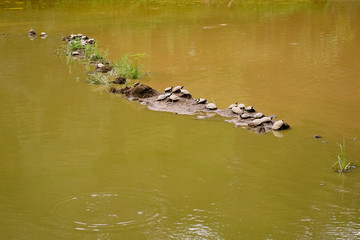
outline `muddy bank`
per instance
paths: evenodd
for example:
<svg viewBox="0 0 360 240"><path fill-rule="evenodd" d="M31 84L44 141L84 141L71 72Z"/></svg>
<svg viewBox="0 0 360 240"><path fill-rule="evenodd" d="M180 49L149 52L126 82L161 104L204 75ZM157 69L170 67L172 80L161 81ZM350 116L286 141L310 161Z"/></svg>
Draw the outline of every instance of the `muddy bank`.
<svg viewBox="0 0 360 240"><path fill-rule="evenodd" d="M182 86L169 87L160 92L146 85L137 82L131 87L127 86L122 88L111 87L109 92L115 94L119 94L132 101L137 101L151 109L151 110L169 112L177 114L196 115L200 119L205 119L217 115L224 117L226 122L232 123L237 127L249 128L260 134L270 131L288 130L291 126L282 120L276 120L275 115L266 116L262 113L257 111L251 106L246 106L241 103L231 104L228 109L218 109L214 103L209 103L205 98L193 98L189 91ZM80 60L87 59L94 67L93 72L102 73L107 73L111 71L113 66L104 59L93 59L92 55L87 56L85 53L86 46L94 44L95 40L81 34L73 34L62 38L63 41L67 41L69 46L74 44L74 40L81 46L67 53L74 58ZM126 83L126 79L120 76L110 83L118 85Z"/></svg>

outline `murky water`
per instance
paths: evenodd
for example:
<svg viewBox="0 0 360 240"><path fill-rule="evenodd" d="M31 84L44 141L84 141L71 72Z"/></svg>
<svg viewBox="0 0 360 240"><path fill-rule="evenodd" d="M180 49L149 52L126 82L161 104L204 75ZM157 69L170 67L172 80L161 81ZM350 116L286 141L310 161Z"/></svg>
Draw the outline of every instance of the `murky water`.
<svg viewBox="0 0 360 240"><path fill-rule="evenodd" d="M170 4L148 2L80 1L0 1L0 33L7 33L0 36L0 212L0 239L360 239L360 168L341 176L330 169L340 151L337 145L345 137L347 150L353 164L360 161L360 132L360 40L360 3L336 1L311 3L295 2L244 4L234 0L229 8L228 3L204 2L187 5L175 0ZM71 69L57 53L63 35L80 32L95 37L113 61L128 53L147 53L142 66L153 73L144 82L157 89L182 84L197 97L212 98L221 109L236 101L244 102L267 114L274 114L290 123L292 130L271 134L259 135L224 122L220 117L200 121L193 117L150 111L141 105L107 93L85 82L86 72L81 64L73 64ZM29 40L26 35L30 28L48 33L49 38ZM313 135L323 135L322 139L314 139Z"/></svg>

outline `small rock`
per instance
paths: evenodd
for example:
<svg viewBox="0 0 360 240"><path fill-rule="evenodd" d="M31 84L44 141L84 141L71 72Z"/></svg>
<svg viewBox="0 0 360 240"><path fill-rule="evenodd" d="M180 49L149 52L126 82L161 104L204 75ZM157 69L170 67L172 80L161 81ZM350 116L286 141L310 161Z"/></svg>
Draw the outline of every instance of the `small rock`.
<svg viewBox="0 0 360 240"><path fill-rule="evenodd" d="M126 82L126 78L119 77L117 78L113 81L110 83L119 84L125 84Z"/></svg>
<svg viewBox="0 0 360 240"><path fill-rule="evenodd" d="M109 93L116 93L117 89L113 87L111 87L109 91Z"/></svg>

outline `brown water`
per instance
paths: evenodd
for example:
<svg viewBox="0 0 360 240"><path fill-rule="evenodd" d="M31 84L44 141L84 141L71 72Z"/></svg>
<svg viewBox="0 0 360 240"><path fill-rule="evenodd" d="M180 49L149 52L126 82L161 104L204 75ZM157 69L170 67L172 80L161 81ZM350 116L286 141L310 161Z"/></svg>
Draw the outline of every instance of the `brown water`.
<svg viewBox="0 0 360 240"><path fill-rule="evenodd" d="M0 213L0 239L360 239L360 168L342 176L330 169L340 151L336 143L345 138L350 159L354 164L360 160L360 139L360 47L360 3L355 1L303 2L290 2L247 4L234 1L232 5L213 3L183 4L175 0L169 4L138 1L130 3L111 1L25 1L0 1L0 33L8 33L0 38ZM224 122L221 118L198 120L192 117L150 111L144 106L107 93L85 82L86 74L84 66L74 63L70 69L65 60L56 54L62 35L79 32L95 37L113 61L128 53L147 53L147 58L143 62L143 68L153 73L142 81L161 91L165 86L182 84L197 97L212 98L221 109L236 101L255 106L257 110L285 119L293 128L288 131L259 135ZM30 28L48 33L49 38L29 40L26 35ZM313 139L318 133L323 139Z"/></svg>

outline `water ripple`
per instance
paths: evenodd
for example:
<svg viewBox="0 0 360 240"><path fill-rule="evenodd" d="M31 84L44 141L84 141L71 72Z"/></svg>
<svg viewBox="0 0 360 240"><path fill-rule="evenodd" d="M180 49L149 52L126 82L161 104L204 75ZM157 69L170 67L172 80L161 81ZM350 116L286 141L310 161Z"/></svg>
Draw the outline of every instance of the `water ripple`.
<svg viewBox="0 0 360 240"><path fill-rule="evenodd" d="M115 193L107 192L98 192L96 193L88 193L81 195L69 197L60 201L52 208L51 213L55 216L56 222L60 222L63 226L81 231L93 231L117 229L128 227L140 227L155 223L160 216L164 215L165 209L162 199L153 194L147 194L143 192L119 192Z"/></svg>

